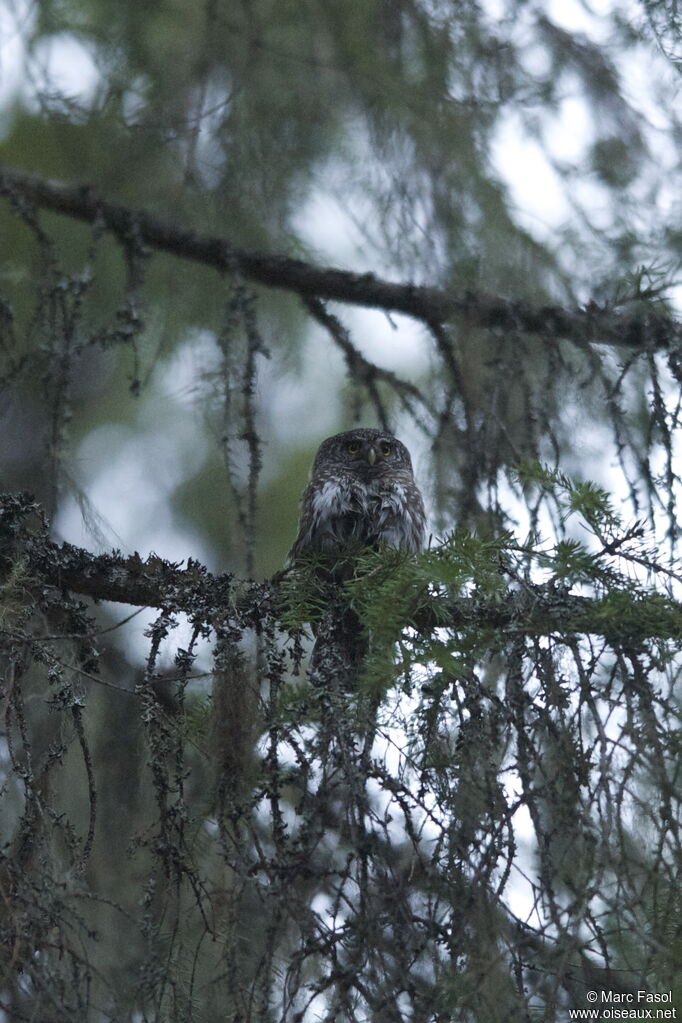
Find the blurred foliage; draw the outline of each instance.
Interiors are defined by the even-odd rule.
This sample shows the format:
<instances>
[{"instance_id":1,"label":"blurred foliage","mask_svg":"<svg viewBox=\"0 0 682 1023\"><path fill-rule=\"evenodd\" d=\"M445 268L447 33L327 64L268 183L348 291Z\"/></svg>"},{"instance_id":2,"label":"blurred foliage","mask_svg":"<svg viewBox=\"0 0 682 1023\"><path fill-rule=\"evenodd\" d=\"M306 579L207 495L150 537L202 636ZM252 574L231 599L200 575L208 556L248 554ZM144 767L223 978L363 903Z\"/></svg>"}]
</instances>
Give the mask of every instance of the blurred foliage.
<instances>
[{"instance_id":1,"label":"blurred foliage","mask_svg":"<svg viewBox=\"0 0 682 1023\"><path fill-rule=\"evenodd\" d=\"M677 121L666 62L647 55L649 25L644 13L593 15L593 35L552 20L543 2L492 6L375 0L348 4L224 3L42 2L9 5L12 50L24 57L20 91L6 94L0 162L94 186L105 196L170 217L177 225L220 232L234 245L306 255L404 278L534 300L632 302L619 283L638 266L666 266L665 282L674 280L680 257L669 223L667 193ZM0 285L14 315L13 358L28 360L11 397L3 463L8 485L28 485L47 499L46 480L66 494L75 481L87 493L92 471L78 472L78 445L100 423L134 424L135 409L124 393L128 384L143 403L159 373L171 402L183 395L177 428L203 416L211 444L225 432L213 407L226 368L215 349L224 326L230 288L216 274L162 255L139 251L53 214L39 214L40 229L1 204L4 259ZM614 421L621 404L610 392L618 375L595 374L584 355L526 337L489 336L461 321L450 325L453 354L444 368L425 344L413 378L433 399L425 438L436 450L434 499L440 528L485 516L490 500L498 519L504 505L494 497L500 469L525 457L548 458L571 443L575 402L597 427L604 414ZM325 378L325 342L291 297L258 291L254 316L274 366L259 365L258 411L264 428L267 501L291 508L303 479L290 480L289 449L313 444L348 417L376 418L372 400L357 379L340 405L336 372ZM246 538L207 508L225 501L212 487L214 456L197 454L198 465L174 469L175 486L195 491L187 525L225 562L238 565ZM530 232L509 184L545 158L563 181L567 216L555 230ZM57 377L59 361L71 363L71 380L63 382L61 423L45 424L37 383ZM288 546L291 522L264 516L269 546L259 571L276 569ZM67 300L74 329L68 355L45 305ZM651 66L655 87L650 97L624 87L631 67ZM245 452L238 421L230 426L237 487L244 486ZM321 430L306 420L307 392L320 389ZM574 130L565 110L582 103L583 139L560 140ZM67 470L59 477L45 470L44 436ZM273 423L266 419L284 383L290 395ZM408 425L398 405L388 401L394 426ZM629 374L647 373L639 360Z\"/></svg>"}]
</instances>

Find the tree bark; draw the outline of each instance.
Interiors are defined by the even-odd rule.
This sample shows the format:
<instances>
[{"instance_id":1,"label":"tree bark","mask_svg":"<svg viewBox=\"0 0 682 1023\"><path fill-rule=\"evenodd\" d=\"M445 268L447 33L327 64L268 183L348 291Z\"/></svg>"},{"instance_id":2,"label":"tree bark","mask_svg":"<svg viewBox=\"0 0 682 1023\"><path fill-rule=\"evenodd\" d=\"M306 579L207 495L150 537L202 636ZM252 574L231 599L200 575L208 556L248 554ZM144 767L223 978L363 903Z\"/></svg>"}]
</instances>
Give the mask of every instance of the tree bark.
<instances>
[{"instance_id":1,"label":"tree bark","mask_svg":"<svg viewBox=\"0 0 682 1023\"><path fill-rule=\"evenodd\" d=\"M16 565L21 564L25 587L49 585L98 600L154 607L169 613L179 611L187 613L193 620L210 623L232 606L237 608L243 619L251 618L257 626L259 614L280 614L283 603L280 587L281 574L261 583L235 580L231 574L212 575L201 563L189 558L185 566L151 555L143 560L138 553L125 557L118 552L96 555L68 543L58 544L50 539L45 528L27 529L27 518L40 510L27 495L0 497L0 585L9 580ZM514 635L539 635L576 633L600 635L611 641L635 643L648 638L675 639L682 637L682 606L655 595L648 599L620 589L603 598L580 597L565 590L537 587L531 591L509 590L503 599L441 596L415 600L419 610L403 625L428 633L437 628L493 628Z\"/></svg>"},{"instance_id":2,"label":"tree bark","mask_svg":"<svg viewBox=\"0 0 682 1023\"><path fill-rule=\"evenodd\" d=\"M457 291L407 282L389 282L370 273L359 274L282 255L236 248L224 237L183 228L164 219L105 200L91 186L73 186L59 180L44 178L7 168L0 168L0 194L89 223L100 222L125 244L137 243L227 272L237 270L248 280L266 287L284 289L305 298L337 301L408 315L432 328L454 317L465 318L475 327L530 334L568 340L581 347L595 343L634 349L665 350L682 343L682 324L656 311L626 314L590 302L586 307L570 310L554 305L534 306L527 302L466 290Z\"/></svg>"}]
</instances>

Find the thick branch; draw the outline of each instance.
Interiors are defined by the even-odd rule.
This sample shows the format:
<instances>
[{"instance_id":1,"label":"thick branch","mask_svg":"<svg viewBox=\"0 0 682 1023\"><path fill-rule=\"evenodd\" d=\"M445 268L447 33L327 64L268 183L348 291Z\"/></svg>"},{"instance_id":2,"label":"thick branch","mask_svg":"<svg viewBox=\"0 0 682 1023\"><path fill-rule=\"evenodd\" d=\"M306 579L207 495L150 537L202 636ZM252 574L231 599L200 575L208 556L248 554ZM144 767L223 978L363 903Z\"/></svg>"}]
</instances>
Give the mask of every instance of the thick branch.
<instances>
[{"instance_id":1,"label":"thick branch","mask_svg":"<svg viewBox=\"0 0 682 1023\"><path fill-rule=\"evenodd\" d=\"M187 613L193 620L210 623L236 603L243 618L258 624L259 615L280 614L283 605L276 580L264 584L242 583L234 593L231 575L213 576L199 563L190 559L184 568L153 555L143 561L137 553L126 558L118 553L97 556L68 543L56 544L42 530L29 532L25 527L26 517L38 508L21 498L5 497L0 502L0 586L9 583L20 564L23 590L36 586L42 593L46 584L90 598ZM511 592L505 600L480 600L474 597L435 597L407 624L426 634L438 628L490 628L513 634L538 635L576 633L601 635L612 641L635 643L647 638L680 638L682 634L682 606L658 601L655 606L644 608L644 602L618 592L617 615L611 597L601 600L563 593L546 593L540 588L531 598Z\"/></svg>"},{"instance_id":2,"label":"thick branch","mask_svg":"<svg viewBox=\"0 0 682 1023\"><path fill-rule=\"evenodd\" d=\"M493 629L511 635L589 634L603 637L611 642L635 644L647 639L682 639L682 606L651 595L650 604L645 598L632 596L624 591L616 591L603 598L590 598L564 592L551 594L538 587L536 596L532 599L512 590L504 600L481 601L477 598L437 598L421 610L412 623L420 632L430 632L440 627L460 629L470 627Z\"/></svg>"},{"instance_id":3,"label":"thick branch","mask_svg":"<svg viewBox=\"0 0 682 1023\"><path fill-rule=\"evenodd\" d=\"M465 317L475 326L512 332L517 331L570 340L579 345L597 343L638 348L667 349L682 342L682 324L669 317L651 312L634 315L618 314L591 303L584 309L566 310L554 305L538 306L471 291L453 291L409 283L390 282L369 274L358 274L281 255L235 248L223 237L181 228L169 221L101 199L92 187L79 187L5 168L0 170L0 193L21 196L32 204L89 223L100 222L124 241L134 238L152 248L222 270L238 270L246 278L261 285L289 290L305 298L337 301L409 315L431 326L455 316Z\"/></svg>"}]
</instances>

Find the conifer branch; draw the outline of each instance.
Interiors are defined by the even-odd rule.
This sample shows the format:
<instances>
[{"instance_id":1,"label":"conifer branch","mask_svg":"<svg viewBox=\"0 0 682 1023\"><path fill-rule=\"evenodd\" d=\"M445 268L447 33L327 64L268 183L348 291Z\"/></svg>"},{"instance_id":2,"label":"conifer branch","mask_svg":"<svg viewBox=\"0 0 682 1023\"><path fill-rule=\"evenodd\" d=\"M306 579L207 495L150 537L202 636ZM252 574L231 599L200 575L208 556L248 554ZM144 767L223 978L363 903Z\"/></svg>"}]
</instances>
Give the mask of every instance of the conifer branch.
<instances>
[{"instance_id":1,"label":"conifer branch","mask_svg":"<svg viewBox=\"0 0 682 1023\"><path fill-rule=\"evenodd\" d=\"M97 600L158 608L166 612L183 611L194 620L208 623L235 603L242 617L258 620L259 613L279 617L285 605L277 576L263 583L238 582L229 574L213 575L196 560L189 559L185 567L152 554L143 560L138 553L126 557L118 552L96 555L68 543L59 544L50 539L44 529L25 529L25 518L40 509L25 496L0 497L0 587L6 582L17 563L21 563L25 586L51 586ZM427 634L438 628L492 628L513 635L548 635L554 633L591 633L611 641L636 643L648 638L673 639L682 637L682 606L655 594L649 599L620 592L598 599L538 587L530 594L510 590L504 599L451 596L432 596L405 625Z\"/></svg>"},{"instance_id":2,"label":"conifer branch","mask_svg":"<svg viewBox=\"0 0 682 1023\"><path fill-rule=\"evenodd\" d=\"M634 349L667 350L682 344L682 323L657 312L620 313L592 302L583 308L565 309L555 305L535 306L523 300L512 300L472 290L457 291L405 282L390 282L370 273L360 274L279 254L235 248L225 237L182 228L171 221L103 199L91 186L77 186L7 168L0 168L0 195L19 196L31 204L88 223L98 222L124 242L134 238L148 247L224 271L238 270L247 279L262 286L287 290L305 299L331 300L408 315L431 327L455 317L463 318L476 327L569 340L579 346L597 343Z\"/></svg>"}]
</instances>

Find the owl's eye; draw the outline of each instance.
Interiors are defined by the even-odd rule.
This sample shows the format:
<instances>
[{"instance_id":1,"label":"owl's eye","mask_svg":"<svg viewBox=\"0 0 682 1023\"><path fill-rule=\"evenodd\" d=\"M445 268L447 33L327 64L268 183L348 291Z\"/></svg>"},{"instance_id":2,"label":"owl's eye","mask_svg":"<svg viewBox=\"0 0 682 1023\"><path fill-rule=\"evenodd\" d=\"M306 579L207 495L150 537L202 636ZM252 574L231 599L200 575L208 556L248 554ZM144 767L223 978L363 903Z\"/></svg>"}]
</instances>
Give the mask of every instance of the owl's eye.
<instances>
[{"instance_id":1,"label":"owl's eye","mask_svg":"<svg viewBox=\"0 0 682 1023\"><path fill-rule=\"evenodd\" d=\"M384 442L380 446L382 456L387 457L391 454L392 448L390 444Z\"/></svg>"},{"instance_id":2,"label":"owl's eye","mask_svg":"<svg viewBox=\"0 0 682 1023\"><path fill-rule=\"evenodd\" d=\"M361 443L354 441L347 444L347 450L351 455L355 455L359 453L361 449Z\"/></svg>"}]
</instances>

